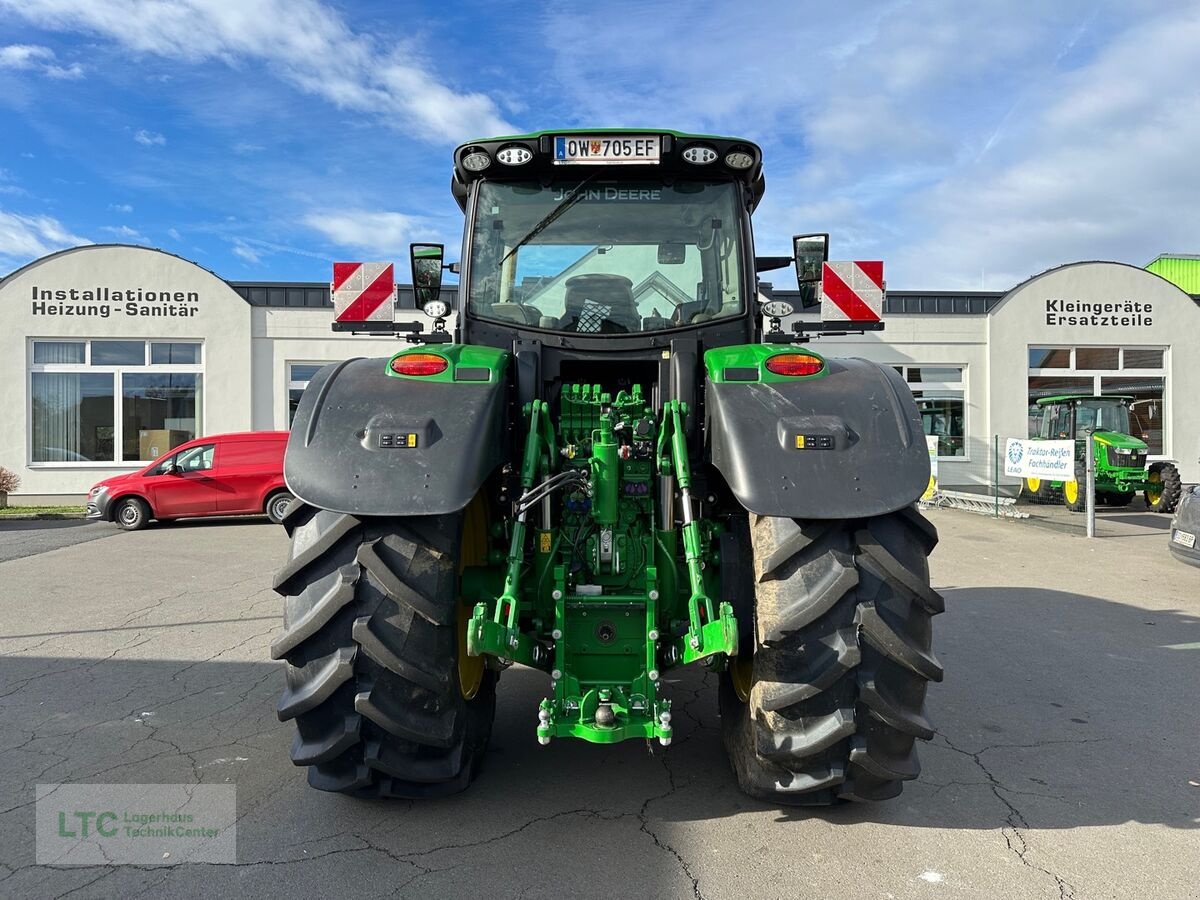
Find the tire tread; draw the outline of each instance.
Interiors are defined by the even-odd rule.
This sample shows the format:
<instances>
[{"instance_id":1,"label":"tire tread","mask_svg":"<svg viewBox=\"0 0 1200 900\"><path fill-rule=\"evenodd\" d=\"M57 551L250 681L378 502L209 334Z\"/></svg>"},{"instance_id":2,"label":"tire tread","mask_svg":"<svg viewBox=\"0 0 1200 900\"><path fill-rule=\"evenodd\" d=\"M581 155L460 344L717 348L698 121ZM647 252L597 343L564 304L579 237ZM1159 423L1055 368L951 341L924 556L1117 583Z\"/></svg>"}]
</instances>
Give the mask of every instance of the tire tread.
<instances>
[{"instance_id":1,"label":"tire tread","mask_svg":"<svg viewBox=\"0 0 1200 900\"><path fill-rule=\"evenodd\" d=\"M931 649L931 618L944 610L944 599L929 585L927 557L937 543L937 530L913 506L890 514L864 520L811 522L754 515L747 522L756 571L755 634L757 641L749 703L741 702L727 673L721 680L722 729L733 768L743 789L753 796L784 805L825 805L842 801L882 800L899 795L903 782L918 776L919 762L914 742L935 734L924 709L927 684L943 679L943 668Z\"/></svg>"}]
</instances>

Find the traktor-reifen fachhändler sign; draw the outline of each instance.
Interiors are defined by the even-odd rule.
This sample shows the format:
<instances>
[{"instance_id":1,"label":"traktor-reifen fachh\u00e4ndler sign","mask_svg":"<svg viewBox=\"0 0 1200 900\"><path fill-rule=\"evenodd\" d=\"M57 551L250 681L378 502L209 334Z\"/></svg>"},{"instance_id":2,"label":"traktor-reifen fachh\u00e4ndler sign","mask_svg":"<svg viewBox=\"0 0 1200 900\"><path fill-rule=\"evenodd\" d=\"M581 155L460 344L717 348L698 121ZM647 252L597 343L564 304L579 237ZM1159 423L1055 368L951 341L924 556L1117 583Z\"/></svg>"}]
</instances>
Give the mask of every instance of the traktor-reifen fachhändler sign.
<instances>
[{"instance_id":1,"label":"traktor-reifen fachh\u00e4ndler sign","mask_svg":"<svg viewBox=\"0 0 1200 900\"><path fill-rule=\"evenodd\" d=\"M1062 441L1026 440L1010 438L1006 442L1005 463L1005 475L1024 478L1031 477L1067 481L1075 480L1075 441Z\"/></svg>"}]
</instances>

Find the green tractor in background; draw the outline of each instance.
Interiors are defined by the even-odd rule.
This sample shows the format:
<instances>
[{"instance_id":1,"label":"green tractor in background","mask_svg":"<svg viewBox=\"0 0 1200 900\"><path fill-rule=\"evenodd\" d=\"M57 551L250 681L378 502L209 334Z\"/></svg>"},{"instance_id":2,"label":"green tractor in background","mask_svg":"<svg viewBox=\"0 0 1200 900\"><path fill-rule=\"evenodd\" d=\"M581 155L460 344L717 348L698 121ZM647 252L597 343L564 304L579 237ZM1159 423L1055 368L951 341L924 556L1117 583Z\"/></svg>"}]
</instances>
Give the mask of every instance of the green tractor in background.
<instances>
[{"instance_id":1,"label":"green tractor in background","mask_svg":"<svg viewBox=\"0 0 1200 900\"><path fill-rule=\"evenodd\" d=\"M794 307L759 295L757 273L796 265L802 298L815 296L827 255L827 234L797 237L790 257L754 256L750 217L764 192L760 149L743 139L636 130L548 132L474 141L455 150L452 192L467 218L461 261L446 265L439 245L413 245L415 304L434 322L341 321L339 330L407 333L411 345L386 359L351 359L320 370L299 401L284 470L295 501L284 520L293 548L274 585L285 598L284 631L271 649L288 667L278 716L297 725L291 757L315 788L369 797L433 798L463 790L475 775L490 740L498 680L514 663L544 675L546 698L528 710L530 747L570 737L604 745L635 738L666 746L675 732L670 681L691 663L718 674L723 738L736 778L748 794L779 804L817 804L893 797L919 770L914 743L935 733L925 714L926 686L944 674L931 649L931 617L944 609L926 566L938 535L914 506L930 478L927 451L913 394L895 370L862 360L826 358L803 345L811 335L881 329L877 314L781 326ZM882 263L861 263L861 275L882 290ZM444 268L461 276L453 302L440 287ZM853 285L827 286L852 302Z\"/></svg>"},{"instance_id":2,"label":"green tractor in background","mask_svg":"<svg viewBox=\"0 0 1200 900\"><path fill-rule=\"evenodd\" d=\"M1147 465L1148 444L1132 435L1130 405L1134 398L1127 396L1062 395L1038 399L1031 427L1032 439L1053 440L1073 439L1076 443L1076 479L1066 482L1032 478L1024 479L1021 490L1036 502L1049 502L1059 497L1072 512L1086 510L1086 481L1085 454L1090 441L1093 453L1096 502L1113 506L1127 506L1139 491L1143 491L1146 507L1155 512L1173 513L1182 494L1182 483L1176 466L1171 461L1159 460Z\"/></svg>"}]
</instances>

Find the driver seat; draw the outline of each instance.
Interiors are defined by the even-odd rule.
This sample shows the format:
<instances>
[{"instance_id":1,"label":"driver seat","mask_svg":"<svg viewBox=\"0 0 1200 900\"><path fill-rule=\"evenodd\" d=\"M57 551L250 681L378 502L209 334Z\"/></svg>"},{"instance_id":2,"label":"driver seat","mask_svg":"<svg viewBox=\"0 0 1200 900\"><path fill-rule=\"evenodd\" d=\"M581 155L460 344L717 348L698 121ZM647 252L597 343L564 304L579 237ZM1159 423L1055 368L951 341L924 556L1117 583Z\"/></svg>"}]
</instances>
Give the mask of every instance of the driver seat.
<instances>
[{"instance_id":1,"label":"driver seat","mask_svg":"<svg viewBox=\"0 0 1200 900\"><path fill-rule=\"evenodd\" d=\"M580 274L566 280L565 311L560 327L564 329L584 333L624 333L641 330L641 321L632 292L632 280L624 276L609 274ZM594 311L588 307L588 300L596 307L607 307L609 312L596 322Z\"/></svg>"}]
</instances>

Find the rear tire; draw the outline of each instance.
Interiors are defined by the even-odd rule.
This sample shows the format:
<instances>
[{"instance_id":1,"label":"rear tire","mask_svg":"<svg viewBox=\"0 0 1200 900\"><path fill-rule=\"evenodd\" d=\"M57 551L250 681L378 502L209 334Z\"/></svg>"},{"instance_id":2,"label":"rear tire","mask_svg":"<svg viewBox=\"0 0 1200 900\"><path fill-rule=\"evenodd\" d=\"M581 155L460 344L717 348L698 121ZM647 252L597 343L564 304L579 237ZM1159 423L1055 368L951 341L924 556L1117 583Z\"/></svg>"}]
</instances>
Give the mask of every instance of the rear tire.
<instances>
[{"instance_id":1,"label":"rear tire","mask_svg":"<svg viewBox=\"0 0 1200 900\"><path fill-rule=\"evenodd\" d=\"M1182 482L1178 471L1173 463L1156 463L1150 467L1148 475L1151 479L1157 473L1161 483L1161 489L1156 498L1153 493L1147 490L1144 494L1145 503L1148 509L1154 512L1173 513L1178 505L1182 495Z\"/></svg>"},{"instance_id":2,"label":"rear tire","mask_svg":"<svg viewBox=\"0 0 1200 900\"><path fill-rule=\"evenodd\" d=\"M284 632L272 645L272 658L287 660L286 688L278 706L279 719L296 721L297 734L290 752L294 764L308 767L308 782L314 788L369 797L435 798L463 791L475 776L489 740L495 708L495 672L479 668L470 690L462 685L459 661L469 609L459 602L459 568L463 515L401 518L358 518L293 502L282 521L293 540L290 559L275 577L275 589L286 597Z\"/></svg>"},{"instance_id":3,"label":"rear tire","mask_svg":"<svg viewBox=\"0 0 1200 900\"><path fill-rule=\"evenodd\" d=\"M113 521L122 529L128 531L134 531L142 529L150 522L151 512L149 505L142 499L135 497L128 497L119 501L113 513Z\"/></svg>"},{"instance_id":4,"label":"rear tire","mask_svg":"<svg viewBox=\"0 0 1200 900\"><path fill-rule=\"evenodd\" d=\"M752 797L783 805L825 805L845 800L879 800L899 795L903 783L920 773L914 740L932 738L934 731L925 715L924 700L928 681L942 681L943 670L931 651L931 617L945 609L942 597L929 586L927 557L937 542L936 530L912 507L888 515L851 521L809 521L752 516L751 536L756 576L755 624L752 645L722 677L719 697L724 742L741 788Z\"/></svg>"}]
</instances>

